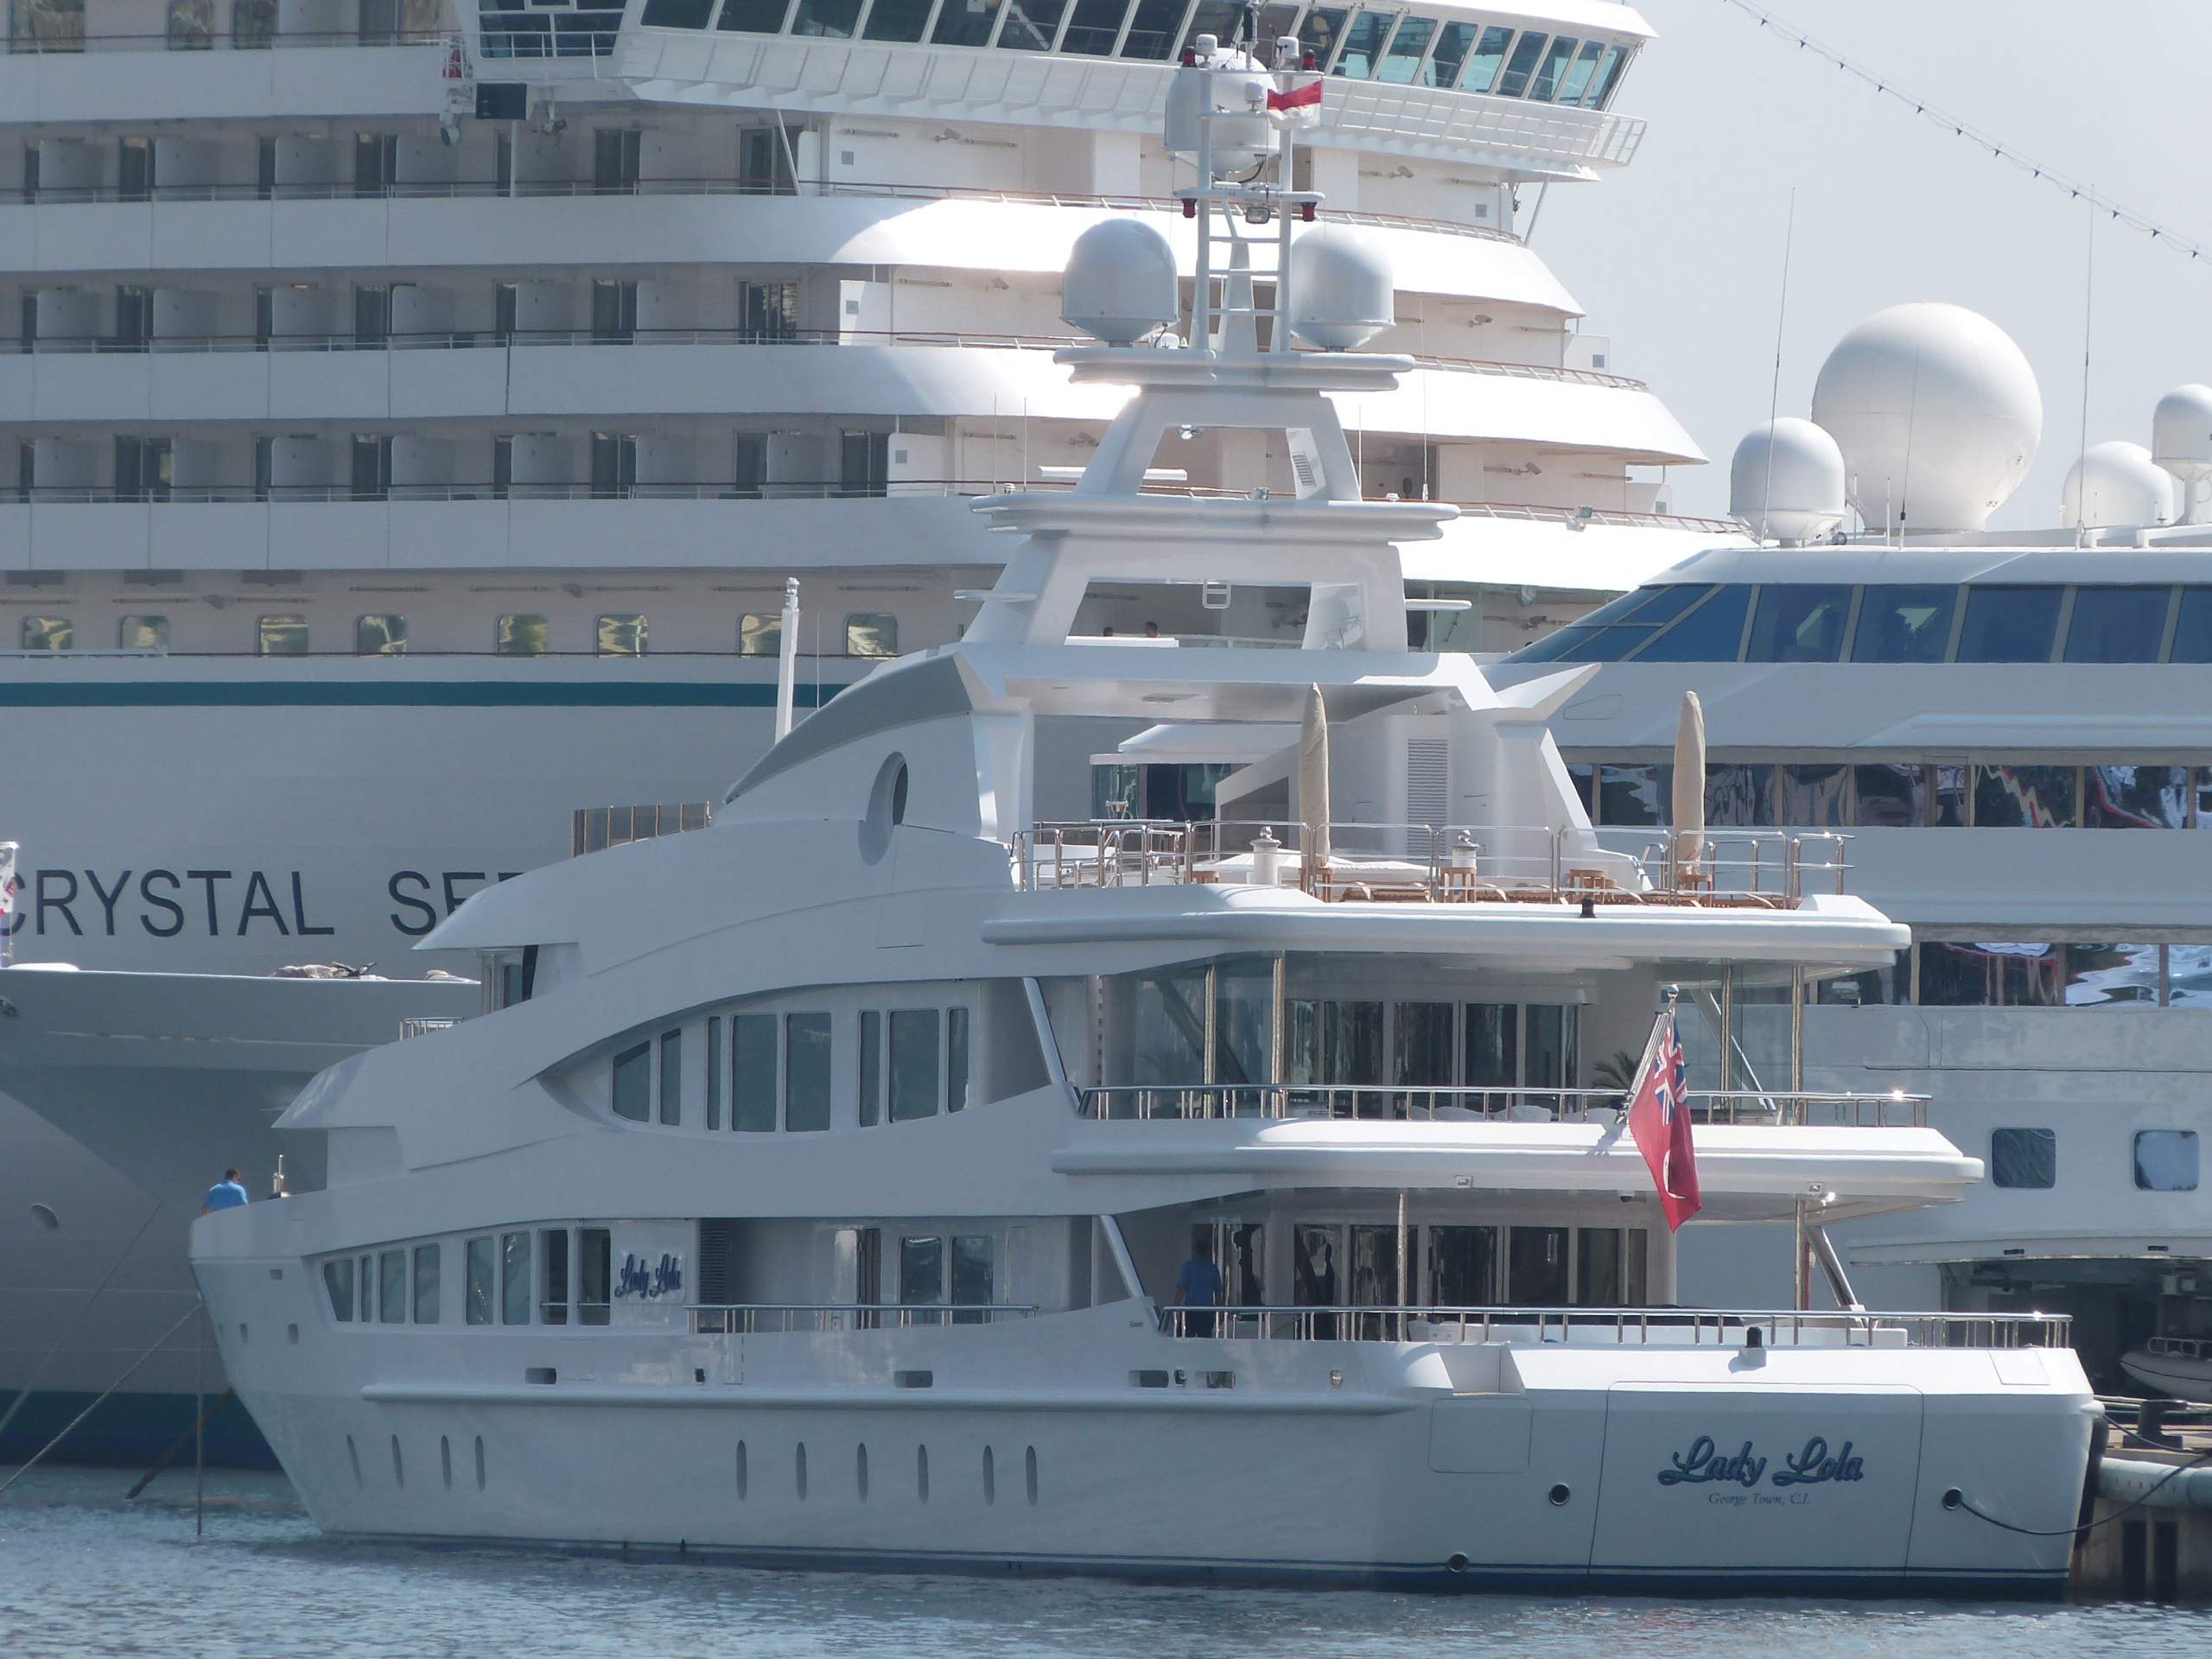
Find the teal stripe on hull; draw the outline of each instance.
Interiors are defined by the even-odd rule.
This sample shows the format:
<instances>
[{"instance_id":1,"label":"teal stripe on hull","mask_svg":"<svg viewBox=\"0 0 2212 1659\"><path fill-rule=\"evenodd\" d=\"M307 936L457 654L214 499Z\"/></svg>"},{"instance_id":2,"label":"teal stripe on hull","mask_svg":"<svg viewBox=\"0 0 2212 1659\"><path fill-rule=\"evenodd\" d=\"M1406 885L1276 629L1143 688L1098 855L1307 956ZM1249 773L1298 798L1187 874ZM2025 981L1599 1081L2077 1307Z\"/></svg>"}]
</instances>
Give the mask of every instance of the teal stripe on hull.
<instances>
[{"instance_id":1,"label":"teal stripe on hull","mask_svg":"<svg viewBox=\"0 0 2212 1659\"><path fill-rule=\"evenodd\" d=\"M395 684L207 683L55 684L0 683L0 708L168 707L414 707L444 708L560 707L772 709L777 690L772 683L726 683L507 684L465 681ZM841 684L798 684L794 702L800 708L817 708L845 688Z\"/></svg>"},{"instance_id":2,"label":"teal stripe on hull","mask_svg":"<svg viewBox=\"0 0 2212 1659\"><path fill-rule=\"evenodd\" d=\"M146 1469L194 1427L196 1397L187 1393L113 1394L45 1458L46 1462ZM0 1437L0 1464L20 1464L45 1446L97 1397L90 1392L35 1391ZM242 1402L232 1397L213 1415L205 1432L205 1459L211 1467L276 1469L278 1461ZM170 1466L190 1468L194 1453L188 1445ZM0 1415L15 1402L16 1394L0 1390ZM196 1409L214 1402L212 1393Z\"/></svg>"}]
</instances>

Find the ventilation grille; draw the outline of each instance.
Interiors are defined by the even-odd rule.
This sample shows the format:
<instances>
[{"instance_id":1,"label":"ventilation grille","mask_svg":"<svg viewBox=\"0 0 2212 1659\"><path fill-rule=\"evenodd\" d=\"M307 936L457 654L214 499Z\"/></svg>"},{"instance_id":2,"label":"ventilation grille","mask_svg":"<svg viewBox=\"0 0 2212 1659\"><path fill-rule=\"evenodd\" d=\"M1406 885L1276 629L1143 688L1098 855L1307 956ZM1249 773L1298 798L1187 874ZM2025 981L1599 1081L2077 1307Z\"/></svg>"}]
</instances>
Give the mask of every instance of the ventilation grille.
<instances>
[{"instance_id":1,"label":"ventilation grille","mask_svg":"<svg viewBox=\"0 0 2212 1659\"><path fill-rule=\"evenodd\" d=\"M1406 769L1406 811L1408 823L1440 827L1446 823L1448 811L1448 741L1443 739L1421 738L1408 740Z\"/></svg>"}]
</instances>

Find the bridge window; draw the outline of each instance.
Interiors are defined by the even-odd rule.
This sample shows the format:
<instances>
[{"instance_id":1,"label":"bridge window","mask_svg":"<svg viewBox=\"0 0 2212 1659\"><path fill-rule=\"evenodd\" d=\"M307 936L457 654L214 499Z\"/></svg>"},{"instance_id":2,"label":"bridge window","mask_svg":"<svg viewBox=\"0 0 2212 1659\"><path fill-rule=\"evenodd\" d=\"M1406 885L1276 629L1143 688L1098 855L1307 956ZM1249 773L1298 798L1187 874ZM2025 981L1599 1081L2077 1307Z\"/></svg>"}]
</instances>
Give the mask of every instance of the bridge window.
<instances>
[{"instance_id":1,"label":"bridge window","mask_svg":"<svg viewBox=\"0 0 2212 1659\"><path fill-rule=\"evenodd\" d=\"M898 43L914 43L921 41L936 0L875 0L861 31L866 40Z\"/></svg>"},{"instance_id":2,"label":"bridge window","mask_svg":"<svg viewBox=\"0 0 2212 1659\"><path fill-rule=\"evenodd\" d=\"M1953 585L1873 585L1865 588L1850 659L1860 663L1937 663L1942 661L1948 650L1958 589Z\"/></svg>"},{"instance_id":3,"label":"bridge window","mask_svg":"<svg viewBox=\"0 0 2212 1659\"><path fill-rule=\"evenodd\" d=\"M1751 594L1748 585L1730 585L1717 589L1637 652L1638 661L1693 662L1726 662L1738 660Z\"/></svg>"},{"instance_id":4,"label":"bridge window","mask_svg":"<svg viewBox=\"0 0 2212 1659\"><path fill-rule=\"evenodd\" d=\"M714 8L714 0L647 0L640 20L645 26L690 29L704 29Z\"/></svg>"},{"instance_id":5,"label":"bridge window","mask_svg":"<svg viewBox=\"0 0 2212 1659\"><path fill-rule=\"evenodd\" d=\"M897 1009L890 1013L889 1119L895 1122L933 1116L939 1110L942 1084L940 1013L935 1009Z\"/></svg>"},{"instance_id":6,"label":"bridge window","mask_svg":"<svg viewBox=\"0 0 2212 1659\"><path fill-rule=\"evenodd\" d=\"M2149 663L2157 661L2161 649L2171 590L2165 587L2077 587L2063 658L2069 663Z\"/></svg>"},{"instance_id":7,"label":"bridge window","mask_svg":"<svg viewBox=\"0 0 2212 1659\"><path fill-rule=\"evenodd\" d=\"M1019 0L1010 4L996 45L1001 49L1048 53L1052 49L1065 6L1065 0Z\"/></svg>"},{"instance_id":8,"label":"bridge window","mask_svg":"<svg viewBox=\"0 0 2212 1659\"><path fill-rule=\"evenodd\" d=\"M1306 11L1297 31L1303 53L1310 54L1317 68L1326 69L1342 36L1344 23L1350 13L1346 8L1313 7Z\"/></svg>"},{"instance_id":9,"label":"bridge window","mask_svg":"<svg viewBox=\"0 0 2212 1659\"><path fill-rule=\"evenodd\" d=\"M641 1043L619 1052L613 1061L611 1104L614 1116L641 1123L650 1119L652 1044Z\"/></svg>"},{"instance_id":10,"label":"bridge window","mask_svg":"<svg viewBox=\"0 0 2212 1659\"><path fill-rule=\"evenodd\" d=\"M777 1018L774 1014L748 1014L732 1016L731 1129L745 1133L771 1133L777 1128L779 1065Z\"/></svg>"},{"instance_id":11,"label":"bridge window","mask_svg":"<svg viewBox=\"0 0 2212 1659\"><path fill-rule=\"evenodd\" d=\"M1529 31L1521 35L1495 90L1502 96L1519 98L1527 92L1530 77L1535 72L1547 38L1542 32Z\"/></svg>"},{"instance_id":12,"label":"bridge window","mask_svg":"<svg viewBox=\"0 0 2212 1659\"><path fill-rule=\"evenodd\" d=\"M794 35L840 39L851 39L862 0L800 0L791 27Z\"/></svg>"},{"instance_id":13,"label":"bridge window","mask_svg":"<svg viewBox=\"0 0 2212 1659\"><path fill-rule=\"evenodd\" d=\"M1573 37L1554 37L1527 94L1531 101L1551 102L1558 93L1564 71L1571 61L1578 43Z\"/></svg>"},{"instance_id":14,"label":"bridge window","mask_svg":"<svg viewBox=\"0 0 2212 1659\"><path fill-rule=\"evenodd\" d=\"M2196 664L2212 662L2212 588L2184 588L2182 591L2173 640L2168 659L2172 662Z\"/></svg>"},{"instance_id":15,"label":"bridge window","mask_svg":"<svg viewBox=\"0 0 2212 1659\"><path fill-rule=\"evenodd\" d=\"M1061 50L1064 54L1110 57L1119 35L1122 22L1128 9L1127 0L1077 0L1062 39Z\"/></svg>"},{"instance_id":16,"label":"bridge window","mask_svg":"<svg viewBox=\"0 0 2212 1659\"><path fill-rule=\"evenodd\" d=\"M1367 79L1372 75L1395 16L1391 12L1368 10L1358 13L1345 34L1344 46L1332 71L1335 74L1356 79Z\"/></svg>"},{"instance_id":17,"label":"bridge window","mask_svg":"<svg viewBox=\"0 0 2212 1659\"><path fill-rule=\"evenodd\" d=\"M438 1243L416 1246L413 1252L413 1321L421 1324L435 1324L441 1321L442 1249Z\"/></svg>"},{"instance_id":18,"label":"bridge window","mask_svg":"<svg viewBox=\"0 0 2212 1659\"><path fill-rule=\"evenodd\" d=\"M830 1128L832 1016L827 1013L796 1013L785 1015L785 1101L784 1128L791 1132L825 1131Z\"/></svg>"},{"instance_id":19,"label":"bridge window","mask_svg":"<svg viewBox=\"0 0 2212 1659\"><path fill-rule=\"evenodd\" d=\"M2050 661L2063 588L2057 586L1989 586L1969 587L1956 660L1962 663L2039 663Z\"/></svg>"},{"instance_id":20,"label":"bridge window","mask_svg":"<svg viewBox=\"0 0 2212 1659\"><path fill-rule=\"evenodd\" d=\"M1185 10L1185 0L1137 0L1119 55L1127 59L1162 61L1172 56Z\"/></svg>"},{"instance_id":21,"label":"bridge window","mask_svg":"<svg viewBox=\"0 0 2212 1659\"><path fill-rule=\"evenodd\" d=\"M1468 64L1459 90L1472 93L1487 93L1494 91L1507 60L1508 50L1514 36L1514 29L1505 27L1484 27L1478 43Z\"/></svg>"},{"instance_id":22,"label":"bridge window","mask_svg":"<svg viewBox=\"0 0 2212 1659\"><path fill-rule=\"evenodd\" d=\"M465 1319L468 1325L491 1325L493 1321L495 1263L493 1237L487 1236L468 1239L466 1243L466 1284Z\"/></svg>"},{"instance_id":23,"label":"bridge window","mask_svg":"<svg viewBox=\"0 0 2212 1659\"><path fill-rule=\"evenodd\" d=\"M1396 84L1412 84L1427 55L1431 40L1435 34L1437 19L1408 15L1401 19L1390 41L1376 79Z\"/></svg>"},{"instance_id":24,"label":"bridge window","mask_svg":"<svg viewBox=\"0 0 2212 1659\"><path fill-rule=\"evenodd\" d=\"M1577 105L1583 101L1592 82L1605 48L1601 41L1585 41L1573 64L1564 74L1555 101L1562 105Z\"/></svg>"},{"instance_id":25,"label":"bridge window","mask_svg":"<svg viewBox=\"0 0 2212 1659\"><path fill-rule=\"evenodd\" d=\"M1761 588L1746 657L1751 662L1834 662L1839 658L1852 594L1850 587L1809 584L1767 585Z\"/></svg>"},{"instance_id":26,"label":"bridge window","mask_svg":"<svg viewBox=\"0 0 2212 1659\"><path fill-rule=\"evenodd\" d=\"M353 1317L354 1294L354 1263L351 1257L323 1262L322 1274L333 1311L334 1319L339 1322L351 1322Z\"/></svg>"},{"instance_id":27,"label":"bridge window","mask_svg":"<svg viewBox=\"0 0 2212 1659\"><path fill-rule=\"evenodd\" d=\"M407 1254L404 1250L389 1250L379 1253L377 1259L378 1286L378 1319L380 1323L404 1323L407 1318L408 1284Z\"/></svg>"},{"instance_id":28,"label":"bridge window","mask_svg":"<svg viewBox=\"0 0 2212 1659\"><path fill-rule=\"evenodd\" d=\"M1458 20L1445 24L1438 35L1434 47L1423 67L1418 82L1425 86L1449 89L1455 84L1477 35L1478 24Z\"/></svg>"},{"instance_id":29,"label":"bridge window","mask_svg":"<svg viewBox=\"0 0 2212 1659\"><path fill-rule=\"evenodd\" d=\"M533 1288L531 1233L523 1231L501 1235L501 1324L511 1325L531 1324Z\"/></svg>"},{"instance_id":30,"label":"bridge window","mask_svg":"<svg viewBox=\"0 0 2212 1659\"><path fill-rule=\"evenodd\" d=\"M774 35L781 31L792 0L725 0L716 22L717 31Z\"/></svg>"},{"instance_id":31,"label":"bridge window","mask_svg":"<svg viewBox=\"0 0 2212 1659\"><path fill-rule=\"evenodd\" d=\"M999 17L1001 0L944 0L931 37L931 44L976 48L988 45Z\"/></svg>"}]
</instances>

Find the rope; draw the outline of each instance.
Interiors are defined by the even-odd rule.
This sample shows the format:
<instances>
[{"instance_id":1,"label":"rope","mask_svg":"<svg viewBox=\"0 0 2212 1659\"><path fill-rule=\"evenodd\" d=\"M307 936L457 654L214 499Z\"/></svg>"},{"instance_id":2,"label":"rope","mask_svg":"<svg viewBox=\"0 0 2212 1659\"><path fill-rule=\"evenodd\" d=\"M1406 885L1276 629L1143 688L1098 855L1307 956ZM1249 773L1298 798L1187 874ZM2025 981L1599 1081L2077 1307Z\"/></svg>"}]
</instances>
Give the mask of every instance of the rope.
<instances>
[{"instance_id":1,"label":"rope","mask_svg":"<svg viewBox=\"0 0 2212 1659\"><path fill-rule=\"evenodd\" d=\"M2014 1525L1983 1512L1959 1493L1955 1504L1947 1499L1946 1507L1955 1507L2005 1530L2027 1536L2049 1537L2082 1534L2115 1521L2148 1503L2154 1495L2179 1475L2212 1459L2212 1452L2208 1452L2175 1467L2137 1498L2101 1519L2056 1529L2031 1529ZM2122 1431L2124 1436L2148 1446L2157 1446L2133 1431Z\"/></svg>"},{"instance_id":2,"label":"rope","mask_svg":"<svg viewBox=\"0 0 2212 1659\"><path fill-rule=\"evenodd\" d=\"M2099 194L2093 186L2074 179L2025 156L2015 146L1898 88L1878 72L1814 40L1749 0L1720 0L1722 3L1742 12L1778 36L1865 82L1877 92L1910 108L1916 115L2040 181L2066 190L2073 200L2087 200L2094 210L2107 212L2111 219L2196 260L2212 257L2212 249L2177 234L2145 214Z\"/></svg>"},{"instance_id":3,"label":"rope","mask_svg":"<svg viewBox=\"0 0 2212 1659\"><path fill-rule=\"evenodd\" d=\"M2 1435L29 1399L38 1381L67 1344L70 1337L116 1275L153 1221L161 1212L162 1205L158 1203L115 1261L103 1280L73 1317L69 1324L3 1414L0 1414L0 1432Z\"/></svg>"},{"instance_id":4,"label":"rope","mask_svg":"<svg viewBox=\"0 0 2212 1659\"><path fill-rule=\"evenodd\" d=\"M0 1483L0 1495L3 1495L18 1480L79 1426L171 1338L190 1320L200 1316L203 1309L197 1304L191 1309L111 1385L3 1483Z\"/></svg>"}]
</instances>

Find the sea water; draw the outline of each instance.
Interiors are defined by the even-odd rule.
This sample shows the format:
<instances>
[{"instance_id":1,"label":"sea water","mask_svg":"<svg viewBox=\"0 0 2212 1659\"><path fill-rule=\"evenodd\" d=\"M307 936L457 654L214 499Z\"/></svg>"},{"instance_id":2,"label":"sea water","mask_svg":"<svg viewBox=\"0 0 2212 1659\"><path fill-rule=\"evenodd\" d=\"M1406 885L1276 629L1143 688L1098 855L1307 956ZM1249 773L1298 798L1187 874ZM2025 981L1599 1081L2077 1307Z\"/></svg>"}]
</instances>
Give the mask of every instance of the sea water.
<instances>
[{"instance_id":1,"label":"sea water","mask_svg":"<svg viewBox=\"0 0 2212 1659\"><path fill-rule=\"evenodd\" d=\"M1147 1587L1081 1580L1028 1580L775 1572L657 1565L490 1549L433 1549L336 1541L320 1535L281 1477L210 1472L202 1532L196 1535L192 1472L163 1474L140 1500L124 1501L131 1472L37 1468L0 1499L0 1654L13 1659L149 1655L167 1659L687 1659L690 1655L766 1659L1726 1659L1866 1655L1885 1659L2149 1659L2205 1654L2212 1613L2131 1605L2030 1607L1948 1603L1424 1596L1353 1592L1286 1592Z\"/></svg>"}]
</instances>

